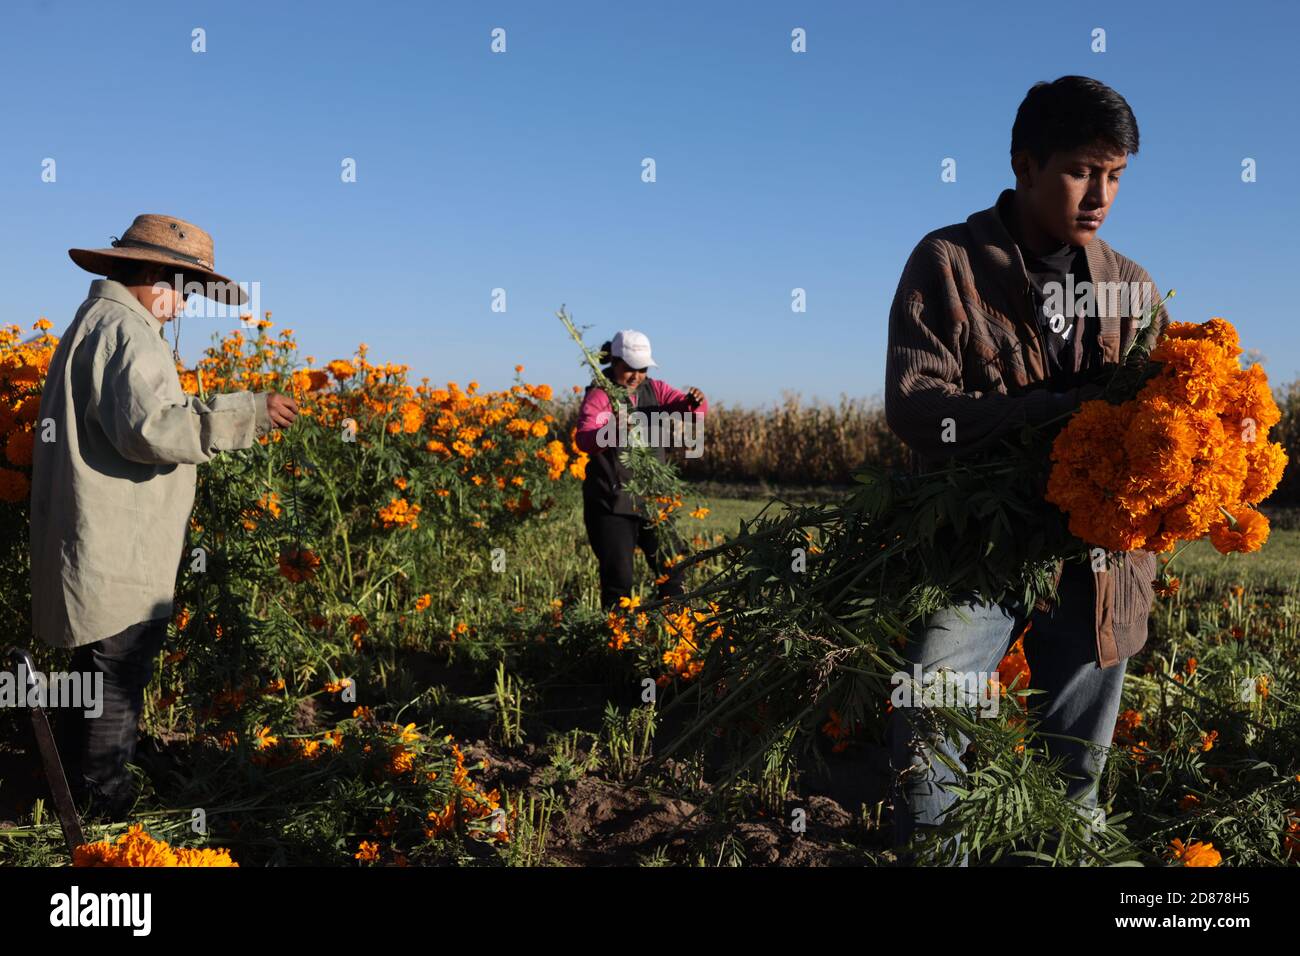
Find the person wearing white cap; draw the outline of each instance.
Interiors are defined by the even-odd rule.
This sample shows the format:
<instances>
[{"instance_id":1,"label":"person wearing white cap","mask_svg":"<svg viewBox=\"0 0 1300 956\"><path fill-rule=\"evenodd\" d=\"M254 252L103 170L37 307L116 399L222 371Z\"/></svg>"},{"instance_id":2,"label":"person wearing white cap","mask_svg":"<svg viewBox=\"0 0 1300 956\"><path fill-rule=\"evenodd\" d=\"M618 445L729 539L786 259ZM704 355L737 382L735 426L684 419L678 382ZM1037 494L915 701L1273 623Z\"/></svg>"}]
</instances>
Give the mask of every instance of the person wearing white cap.
<instances>
[{"instance_id":1,"label":"person wearing white cap","mask_svg":"<svg viewBox=\"0 0 1300 956\"><path fill-rule=\"evenodd\" d=\"M618 458L618 447L603 447L600 435L614 411L609 397L604 390L592 384L587 390L580 409L575 440L579 448L590 455L583 487L584 520L590 544L598 560L602 608L616 608L619 598L631 596L634 576L634 549L640 547L656 578L668 577L659 585L659 597L671 597L683 592L680 576L667 567L655 526L649 522L644 503L624 489L629 474ZM707 400L699 388L690 387L685 393L647 375L649 368L658 366L653 360L649 339L641 332L629 329L620 331L600 348L609 361L603 373L615 384L626 388L635 410L649 415L657 412L702 415L707 413ZM663 447L654 447L655 455L665 458Z\"/></svg>"}]
</instances>

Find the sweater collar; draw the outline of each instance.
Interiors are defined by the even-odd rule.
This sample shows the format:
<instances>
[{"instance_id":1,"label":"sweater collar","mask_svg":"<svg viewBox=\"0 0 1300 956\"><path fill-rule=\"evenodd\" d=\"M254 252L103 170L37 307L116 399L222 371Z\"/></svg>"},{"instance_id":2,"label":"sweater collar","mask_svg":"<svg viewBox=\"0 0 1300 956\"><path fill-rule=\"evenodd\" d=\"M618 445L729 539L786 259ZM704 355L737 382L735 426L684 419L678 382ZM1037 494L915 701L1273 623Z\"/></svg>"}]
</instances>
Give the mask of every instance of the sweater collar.
<instances>
[{"instance_id":1,"label":"sweater collar","mask_svg":"<svg viewBox=\"0 0 1300 956\"><path fill-rule=\"evenodd\" d=\"M967 223L976 242L976 252L981 261L980 265L990 270L1014 301L1024 301L1030 284L1024 260L1019 248L1007 229L999 212L999 206L1011 212L1014 202L1014 189L1004 189L993 206L968 216ZM1117 267L1106 243L1096 236L1084 248L1090 278L1093 283L1118 281Z\"/></svg>"}]
</instances>

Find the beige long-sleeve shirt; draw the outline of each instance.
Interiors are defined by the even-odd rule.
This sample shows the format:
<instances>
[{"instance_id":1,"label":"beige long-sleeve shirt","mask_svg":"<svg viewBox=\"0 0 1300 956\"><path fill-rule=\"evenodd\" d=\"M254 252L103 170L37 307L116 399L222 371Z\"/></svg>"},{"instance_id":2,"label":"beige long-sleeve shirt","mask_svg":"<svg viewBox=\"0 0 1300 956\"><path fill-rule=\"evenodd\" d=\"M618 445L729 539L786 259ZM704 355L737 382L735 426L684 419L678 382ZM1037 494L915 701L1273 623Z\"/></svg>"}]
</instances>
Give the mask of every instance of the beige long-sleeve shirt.
<instances>
[{"instance_id":1,"label":"beige long-sleeve shirt","mask_svg":"<svg viewBox=\"0 0 1300 956\"><path fill-rule=\"evenodd\" d=\"M37 637L55 647L76 647L110 637L137 623L172 616L175 582L195 493L195 466L224 451L248 448L271 428L265 393L237 392L217 395L205 402L184 393L161 324L122 284L104 279L92 281L88 296L53 354L43 389L33 455L30 536L33 628Z\"/></svg>"}]
</instances>

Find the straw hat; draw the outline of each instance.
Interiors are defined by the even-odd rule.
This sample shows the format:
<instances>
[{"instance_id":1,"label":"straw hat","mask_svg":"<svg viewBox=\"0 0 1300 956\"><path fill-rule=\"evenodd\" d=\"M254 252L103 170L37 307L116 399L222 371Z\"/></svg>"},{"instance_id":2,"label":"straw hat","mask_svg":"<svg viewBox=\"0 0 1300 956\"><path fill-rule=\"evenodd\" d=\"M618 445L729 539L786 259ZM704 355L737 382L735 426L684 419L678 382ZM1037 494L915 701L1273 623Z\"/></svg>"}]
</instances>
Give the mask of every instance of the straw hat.
<instances>
[{"instance_id":1,"label":"straw hat","mask_svg":"<svg viewBox=\"0 0 1300 956\"><path fill-rule=\"evenodd\" d=\"M112 237L111 248L91 249L69 249L70 258L80 267L95 274L106 275L113 271L114 264L123 260L156 263L175 268L184 274L186 282L199 281L204 283L206 297L225 304L241 305L247 302L247 294L231 280L213 271L213 241L211 235L195 225L169 216L147 214L137 216L122 238Z\"/></svg>"}]
</instances>

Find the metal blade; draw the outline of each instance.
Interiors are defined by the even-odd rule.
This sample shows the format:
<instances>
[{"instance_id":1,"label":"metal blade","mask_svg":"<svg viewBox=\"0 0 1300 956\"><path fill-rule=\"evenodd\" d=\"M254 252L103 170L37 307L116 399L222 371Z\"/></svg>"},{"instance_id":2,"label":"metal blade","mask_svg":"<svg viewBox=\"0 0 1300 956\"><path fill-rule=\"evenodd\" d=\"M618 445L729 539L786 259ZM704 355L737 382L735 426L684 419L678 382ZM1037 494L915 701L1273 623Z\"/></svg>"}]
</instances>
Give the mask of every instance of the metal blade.
<instances>
[{"instance_id":1,"label":"metal blade","mask_svg":"<svg viewBox=\"0 0 1300 956\"><path fill-rule=\"evenodd\" d=\"M50 788L56 811L70 856L76 848L85 843L84 835L48 718L43 707L29 707L34 733L40 753L46 778ZM26 669L29 690L35 686L34 674L35 668L29 653L24 649L13 647L10 651L10 658Z\"/></svg>"}]
</instances>

